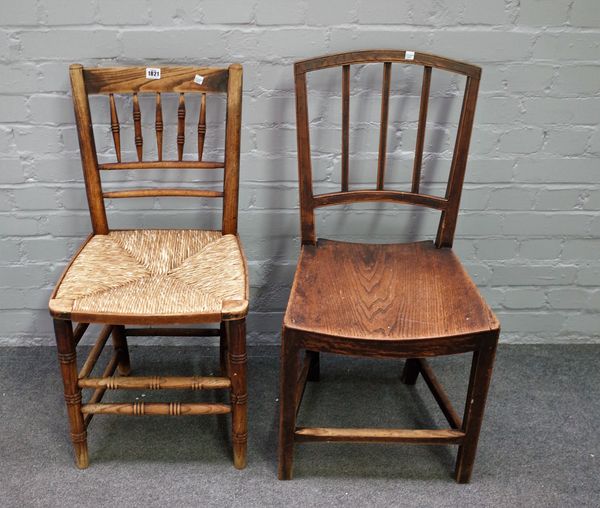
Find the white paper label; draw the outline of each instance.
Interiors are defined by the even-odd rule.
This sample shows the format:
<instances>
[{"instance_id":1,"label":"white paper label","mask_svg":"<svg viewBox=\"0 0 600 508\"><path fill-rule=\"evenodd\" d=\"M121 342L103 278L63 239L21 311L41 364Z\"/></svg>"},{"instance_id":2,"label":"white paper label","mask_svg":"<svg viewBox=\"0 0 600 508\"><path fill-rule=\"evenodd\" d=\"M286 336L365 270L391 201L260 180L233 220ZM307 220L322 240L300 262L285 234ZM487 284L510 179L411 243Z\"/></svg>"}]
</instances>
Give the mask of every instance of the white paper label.
<instances>
[{"instance_id":1,"label":"white paper label","mask_svg":"<svg viewBox=\"0 0 600 508\"><path fill-rule=\"evenodd\" d=\"M405 51L405 60L414 60L415 52L413 51Z\"/></svg>"},{"instance_id":2,"label":"white paper label","mask_svg":"<svg viewBox=\"0 0 600 508\"><path fill-rule=\"evenodd\" d=\"M199 85L201 85L203 83L204 79L204 77L198 74L197 73L194 79L194 82Z\"/></svg>"},{"instance_id":3,"label":"white paper label","mask_svg":"<svg viewBox=\"0 0 600 508\"><path fill-rule=\"evenodd\" d=\"M159 68L146 68L146 79L160 79L161 77L161 69Z\"/></svg>"}]
</instances>

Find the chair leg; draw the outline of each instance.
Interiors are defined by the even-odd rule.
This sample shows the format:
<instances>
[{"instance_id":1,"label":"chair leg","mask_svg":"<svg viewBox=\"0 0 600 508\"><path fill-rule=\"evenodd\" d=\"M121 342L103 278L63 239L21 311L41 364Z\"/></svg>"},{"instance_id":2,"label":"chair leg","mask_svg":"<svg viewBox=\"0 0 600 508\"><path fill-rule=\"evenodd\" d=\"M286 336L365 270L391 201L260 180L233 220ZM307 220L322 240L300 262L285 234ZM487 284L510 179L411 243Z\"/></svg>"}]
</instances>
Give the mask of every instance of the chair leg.
<instances>
[{"instance_id":1,"label":"chair leg","mask_svg":"<svg viewBox=\"0 0 600 508\"><path fill-rule=\"evenodd\" d=\"M232 384L231 391L232 417L232 435L234 466L238 469L246 468L247 458L247 365L246 342L246 332L245 319L227 320L225 325L229 355L229 375Z\"/></svg>"},{"instance_id":2,"label":"chair leg","mask_svg":"<svg viewBox=\"0 0 600 508\"><path fill-rule=\"evenodd\" d=\"M318 382L320 379L320 353L315 351L311 351L307 350L306 352L307 356L309 356L311 361L307 377L307 381L314 382Z\"/></svg>"},{"instance_id":3,"label":"chair leg","mask_svg":"<svg viewBox=\"0 0 600 508\"><path fill-rule=\"evenodd\" d=\"M404 384L409 385L414 385L418 377L420 370L419 364L417 360L413 358L410 358L406 360L403 371L401 376L401 380Z\"/></svg>"},{"instance_id":4,"label":"chair leg","mask_svg":"<svg viewBox=\"0 0 600 508\"><path fill-rule=\"evenodd\" d=\"M296 424L296 387L298 380L298 348L293 344L293 339L284 329L282 339L282 345L280 367L280 417L279 440L279 467L278 476L280 480L288 480L292 479L293 465L294 443L294 435Z\"/></svg>"},{"instance_id":5,"label":"chair leg","mask_svg":"<svg viewBox=\"0 0 600 508\"><path fill-rule=\"evenodd\" d=\"M117 354L119 363L118 364L118 371L121 376L128 376L131 372L130 358L125 330L125 326L114 326L112 332L112 338L114 350Z\"/></svg>"},{"instance_id":6,"label":"chair leg","mask_svg":"<svg viewBox=\"0 0 600 508\"><path fill-rule=\"evenodd\" d=\"M228 355L227 334L225 324L225 322L221 322L220 327L220 346L219 350L220 358L220 370L222 376L228 376Z\"/></svg>"},{"instance_id":7,"label":"chair leg","mask_svg":"<svg viewBox=\"0 0 600 508\"><path fill-rule=\"evenodd\" d=\"M462 430L465 434L464 444L459 447L455 471L455 478L458 483L469 483L475 459L479 435L483 419L487 395L491 379L497 343L499 334L495 334L494 340L487 343L480 349L473 353L473 357L464 415L463 419Z\"/></svg>"},{"instance_id":8,"label":"chair leg","mask_svg":"<svg viewBox=\"0 0 600 508\"><path fill-rule=\"evenodd\" d=\"M54 320L54 324L58 355L64 388L64 396L69 420L71 437L75 454L75 461L78 468L83 469L88 467L89 463L88 459L87 434L81 409L81 390L78 386L78 375L76 359L76 350L73 338L72 322L65 320Z\"/></svg>"}]
</instances>

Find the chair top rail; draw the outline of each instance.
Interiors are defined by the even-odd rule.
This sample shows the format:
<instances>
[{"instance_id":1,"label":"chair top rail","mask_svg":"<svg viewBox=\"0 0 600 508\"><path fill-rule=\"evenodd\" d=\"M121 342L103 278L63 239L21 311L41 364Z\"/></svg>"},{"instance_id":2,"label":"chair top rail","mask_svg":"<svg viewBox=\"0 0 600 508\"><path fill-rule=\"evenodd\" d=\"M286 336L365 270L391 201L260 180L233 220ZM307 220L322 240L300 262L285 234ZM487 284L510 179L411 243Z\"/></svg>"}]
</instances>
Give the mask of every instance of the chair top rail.
<instances>
[{"instance_id":1,"label":"chair top rail","mask_svg":"<svg viewBox=\"0 0 600 508\"><path fill-rule=\"evenodd\" d=\"M481 68L472 64L422 52L414 52L406 50L395 50L380 49L349 52L323 56L295 62L295 73L304 73L339 66L356 64L393 62L425 66L458 73L475 78L480 78Z\"/></svg>"},{"instance_id":2,"label":"chair top rail","mask_svg":"<svg viewBox=\"0 0 600 508\"><path fill-rule=\"evenodd\" d=\"M229 68L200 67L181 67L177 66L165 67L160 67L160 79L151 79L146 77L146 67L133 67L83 68L86 92L90 94L133 93L154 93L158 92L173 93L227 93ZM70 68L83 67L79 64L73 64Z\"/></svg>"}]
</instances>

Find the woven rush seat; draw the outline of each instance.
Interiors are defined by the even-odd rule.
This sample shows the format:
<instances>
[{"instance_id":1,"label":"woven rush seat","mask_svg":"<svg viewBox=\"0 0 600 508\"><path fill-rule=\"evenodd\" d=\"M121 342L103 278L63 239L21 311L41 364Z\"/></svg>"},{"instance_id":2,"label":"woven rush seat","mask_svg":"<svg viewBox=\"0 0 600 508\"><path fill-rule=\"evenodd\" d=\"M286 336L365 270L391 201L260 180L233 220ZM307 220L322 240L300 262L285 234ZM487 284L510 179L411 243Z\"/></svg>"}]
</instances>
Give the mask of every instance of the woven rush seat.
<instances>
[{"instance_id":1,"label":"woven rush seat","mask_svg":"<svg viewBox=\"0 0 600 508\"><path fill-rule=\"evenodd\" d=\"M100 321L103 314L107 317L117 315L138 316L221 315L224 303L233 301L242 307L246 307L246 270L240 245L236 235L222 235L221 231L201 230L116 230L104 235L92 235L67 269L56 290L55 296L50 303L50 309L53 314L96 315Z\"/></svg>"}]
</instances>

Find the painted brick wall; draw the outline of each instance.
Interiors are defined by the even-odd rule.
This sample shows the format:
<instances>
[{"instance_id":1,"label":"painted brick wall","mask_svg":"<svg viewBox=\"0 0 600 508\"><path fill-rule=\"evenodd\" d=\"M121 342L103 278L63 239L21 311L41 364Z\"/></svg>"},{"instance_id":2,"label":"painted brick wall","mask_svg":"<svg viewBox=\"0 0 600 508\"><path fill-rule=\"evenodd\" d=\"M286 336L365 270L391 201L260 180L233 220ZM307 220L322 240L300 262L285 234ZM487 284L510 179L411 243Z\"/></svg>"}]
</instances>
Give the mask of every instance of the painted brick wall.
<instances>
[{"instance_id":1,"label":"painted brick wall","mask_svg":"<svg viewBox=\"0 0 600 508\"><path fill-rule=\"evenodd\" d=\"M298 250L298 223L292 69L293 60L331 52L382 47L426 51L482 65L483 79L462 211L457 232L456 250L502 320L504 341L598 341L600 337L600 128L600 10L596 0L359 0L231 1L151 0L70 2L66 0L24 0L2 3L0 17L0 344L51 343L51 324L46 308L51 289L71 254L89 230L67 75L68 63L79 62L88 65L196 63L219 65L241 61L245 74L240 228L251 267L253 298L249 328L252 341L276 341ZM319 214L319 233L349 239L370 237L378 240L428 238L436 231L434 215L374 205L355 209L351 218L332 208ZM327 189L339 184L339 76L331 74L313 83L321 91L313 95L315 167L318 184ZM366 91L379 89L380 69L364 68L353 75L352 119L358 122L352 134L352 174L360 184L374 176L375 139L378 123L378 97ZM391 102L389 184L400 188L408 180L420 76L409 71L396 75ZM129 203L109 203L111 224L118 226L208 226L216 224L218 211L208 205L166 199ZM452 138L448 137L456 110L453 100L461 83L441 77L434 85L425 181L438 192ZM97 132L100 157L108 160L112 153L106 120ZM216 120L209 120L209 143L212 147L222 139ZM94 113L106 116L106 104L93 102ZM222 103L214 102L209 113L222 114Z\"/></svg>"}]
</instances>

